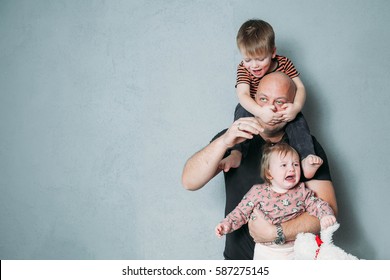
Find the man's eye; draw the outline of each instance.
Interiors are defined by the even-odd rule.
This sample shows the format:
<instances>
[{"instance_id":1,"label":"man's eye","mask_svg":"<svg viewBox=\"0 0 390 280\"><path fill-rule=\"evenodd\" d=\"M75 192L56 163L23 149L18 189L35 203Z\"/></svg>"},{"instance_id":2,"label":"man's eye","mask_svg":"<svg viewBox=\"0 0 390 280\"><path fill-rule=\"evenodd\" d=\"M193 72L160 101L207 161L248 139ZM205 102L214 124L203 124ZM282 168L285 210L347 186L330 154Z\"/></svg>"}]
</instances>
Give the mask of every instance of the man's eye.
<instances>
[{"instance_id":1,"label":"man's eye","mask_svg":"<svg viewBox=\"0 0 390 280\"><path fill-rule=\"evenodd\" d=\"M283 105L285 103L282 101L276 101L274 102L278 105Z\"/></svg>"},{"instance_id":2,"label":"man's eye","mask_svg":"<svg viewBox=\"0 0 390 280\"><path fill-rule=\"evenodd\" d=\"M267 101L267 99L263 97L263 98L258 99L262 102L266 103Z\"/></svg>"}]
</instances>

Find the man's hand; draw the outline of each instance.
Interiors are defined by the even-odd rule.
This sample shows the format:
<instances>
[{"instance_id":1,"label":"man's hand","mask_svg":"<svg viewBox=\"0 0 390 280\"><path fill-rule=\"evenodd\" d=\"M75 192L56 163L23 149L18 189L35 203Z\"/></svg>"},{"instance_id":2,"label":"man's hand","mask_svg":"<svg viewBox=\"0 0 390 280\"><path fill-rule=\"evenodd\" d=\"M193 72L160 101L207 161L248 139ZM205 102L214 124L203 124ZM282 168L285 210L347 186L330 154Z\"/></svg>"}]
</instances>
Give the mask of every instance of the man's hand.
<instances>
[{"instance_id":1,"label":"man's hand","mask_svg":"<svg viewBox=\"0 0 390 280\"><path fill-rule=\"evenodd\" d=\"M230 148L237 144L241 143L248 139L252 139L254 134L256 135L263 131L263 129L256 118L252 117L248 117L246 118L241 118L235 121L229 128L222 137L223 137L223 142L227 148Z\"/></svg>"},{"instance_id":2,"label":"man's hand","mask_svg":"<svg viewBox=\"0 0 390 280\"><path fill-rule=\"evenodd\" d=\"M276 236L276 227L269 222L265 220L264 215L261 211L256 208L253 211L252 217L249 221L248 223L249 231L250 234L253 238L256 243L261 243L272 242L275 240Z\"/></svg>"}]
</instances>

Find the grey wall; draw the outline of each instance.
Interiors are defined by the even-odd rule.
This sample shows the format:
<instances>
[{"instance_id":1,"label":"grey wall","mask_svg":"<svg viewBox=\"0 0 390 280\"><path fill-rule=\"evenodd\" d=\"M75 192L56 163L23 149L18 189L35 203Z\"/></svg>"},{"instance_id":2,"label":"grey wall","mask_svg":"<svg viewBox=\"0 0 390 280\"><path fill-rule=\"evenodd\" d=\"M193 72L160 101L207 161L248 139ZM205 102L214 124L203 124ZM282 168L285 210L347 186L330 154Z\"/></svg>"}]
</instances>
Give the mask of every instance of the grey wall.
<instances>
[{"instance_id":1,"label":"grey wall","mask_svg":"<svg viewBox=\"0 0 390 280\"><path fill-rule=\"evenodd\" d=\"M304 112L313 132L327 150L339 202L341 227L335 241L347 251L367 259L390 259L390 248L387 238L390 229L387 217L390 149L389 144L390 67L389 1L302 1L188 1L174 0L152 1L94 1L2 0L0 7L0 259L222 259L223 241L214 236L214 226L223 217L224 201L223 178L219 176L198 192L187 192L180 185L181 171L186 159L206 144L214 134L230 124L237 101L234 90L235 70L240 58L235 45L235 36L240 24L252 17L262 18L273 24L277 37L278 53L290 57L300 72L309 94Z\"/></svg>"}]
</instances>

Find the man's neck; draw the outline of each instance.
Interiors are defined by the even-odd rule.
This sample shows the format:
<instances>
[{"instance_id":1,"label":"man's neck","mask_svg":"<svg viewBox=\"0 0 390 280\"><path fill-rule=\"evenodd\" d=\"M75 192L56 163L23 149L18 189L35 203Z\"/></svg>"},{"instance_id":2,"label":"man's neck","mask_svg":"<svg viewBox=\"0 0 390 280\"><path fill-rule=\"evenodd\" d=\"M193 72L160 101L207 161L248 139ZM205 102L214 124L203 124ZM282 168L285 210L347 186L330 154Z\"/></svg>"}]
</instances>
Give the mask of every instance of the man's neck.
<instances>
[{"instance_id":1,"label":"man's neck","mask_svg":"<svg viewBox=\"0 0 390 280\"><path fill-rule=\"evenodd\" d=\"M268 141L272 143L279 143L283 138L285 134L284 131L273 134L264 133L260 132L260 136L266 141Z\"/></svg>"}]
</instances>

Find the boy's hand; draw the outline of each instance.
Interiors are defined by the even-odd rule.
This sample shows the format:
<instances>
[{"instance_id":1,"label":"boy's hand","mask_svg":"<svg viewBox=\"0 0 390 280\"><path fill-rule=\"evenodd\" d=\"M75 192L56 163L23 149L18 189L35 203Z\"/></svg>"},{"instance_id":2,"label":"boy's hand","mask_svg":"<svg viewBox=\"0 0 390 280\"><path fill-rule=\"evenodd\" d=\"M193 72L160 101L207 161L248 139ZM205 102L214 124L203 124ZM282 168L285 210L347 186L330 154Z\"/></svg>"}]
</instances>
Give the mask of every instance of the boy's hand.
<instances>
[{"instance_id":1,"label":"boy's hand","mask_svg":"<svg viewBox=\"0 0 390 280\"><path fill-rule=\"evenodd\" d=\"M276 112L276 109L274 105L267 105L265 106L258 106L258 109L256 113L256 117L260 118L264 123L272 125L274 124L281 123L279 122L283 121L282 114L281 112Z\"/></svg>"},{"instance_id":2,"label":"boy's hand","mask_svg":"<svg viewBox=\"0 0 390 280\"><path fill-rule=\"evenodd\" d=\"M289 122L295 119L296 115L301 111L301 107L293 103L285 103L281 108L284 110L279 112L282 113L282 118L284 122Z\"/></svg>"}]
</instances>

